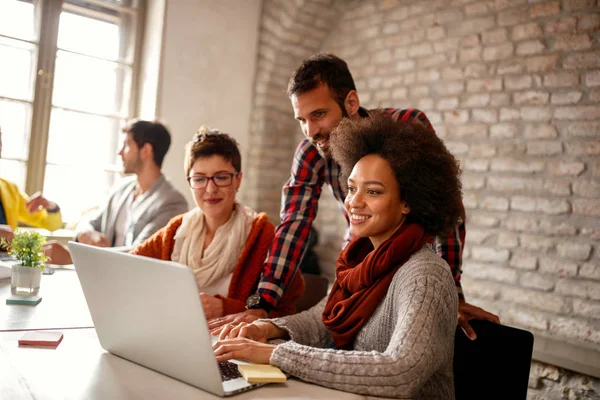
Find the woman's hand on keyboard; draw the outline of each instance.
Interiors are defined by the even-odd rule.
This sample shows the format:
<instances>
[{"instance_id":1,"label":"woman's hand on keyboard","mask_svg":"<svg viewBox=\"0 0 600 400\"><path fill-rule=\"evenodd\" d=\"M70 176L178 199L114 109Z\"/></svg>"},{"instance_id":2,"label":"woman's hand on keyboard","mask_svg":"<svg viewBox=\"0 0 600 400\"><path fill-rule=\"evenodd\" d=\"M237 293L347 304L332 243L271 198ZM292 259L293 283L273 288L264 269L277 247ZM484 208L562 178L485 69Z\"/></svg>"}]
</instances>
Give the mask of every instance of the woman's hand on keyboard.
<instances>
[{"instance_id":1,"label":"woman's hand on keyboard","mask_svg":"<svg viewBox=\"0 0 600 400\"><path fill-rule=\"evenodd\" d=\"M237 337L238 338L221 340L217 341L213 346L213 350L217 361L226 361L231 359L242 360L260 364L269 364L271 356L276 347L276 346L251 340L247 338Z\"/></svg>"}]
</instances>

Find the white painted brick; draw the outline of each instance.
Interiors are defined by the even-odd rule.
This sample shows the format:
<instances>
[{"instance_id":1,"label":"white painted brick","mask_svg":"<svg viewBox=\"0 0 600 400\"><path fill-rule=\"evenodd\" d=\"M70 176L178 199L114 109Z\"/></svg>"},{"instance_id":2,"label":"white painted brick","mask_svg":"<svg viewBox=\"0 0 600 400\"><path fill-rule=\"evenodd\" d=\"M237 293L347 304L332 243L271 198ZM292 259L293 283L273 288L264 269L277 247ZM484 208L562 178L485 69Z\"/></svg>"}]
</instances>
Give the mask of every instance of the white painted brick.
<instances>
[{"instance_id":1,"label":"white painted brick","mask_svg":"<svg viewBox=\"0 0 600 400\"><path fill-rule=\"evenodd\" d=\"M508 191L526 193L540 193L543 187L543 180L536 178L511 177L488 176L488 188L498 192L510 192Z\"/></svg>"},{"instance_id":2,"label":"white painted brick","mask_svg":"<svg viewBox=\"0 0 600 400\"><path fill-rule=\"evenodd\" d=\"M507 106L510 104L510 94L508 93L492 93L491 96L491 100L490 104L492 107Z\"/></svg>"},{"instance_id":3,"label":"white painted brick","mask_svg":"<svg viewBox=\"0 0 600 400\"><path fill-rule=\"evenodd\" d=\"M467 294L469 298L481 298L491 300L496 300L500 298L501 286L495 283L466 278L462 280L464 286L468 288Z\"/></svg>"},{"instance_id":4,"label":"white painted brick","mask_svg":"<svg viewBox=\"0 0 600 400\"><path fill-rule=\"evenodd\" d=\"M493 157L496 153L496 147L492 144L472 144L471 148L469 153L471 157L476 157L480 158Z\"/></svg>"},{"instance_id":5,"label":"white painted brick","mask_svg":"<svg viewBox=\"0 0 600 400\"><path fill-rule=\"evenodd\" d=\"M490 127L490 138L497 139L501 139L512 138L516 136L518 132L518 129L516 125L512 123L502 123L498 124L495 124Z\"/></svg>"},{"instance_id":6,"label":"white painted brick","mask_svg":"<svg viewBox=\"0 0 600 400\"><path fill-rule=\"evenodd\" d=\"M537 38L542 36L542 30L538 24L534 22L518 25L513 27L512 34L512 39L516 41L527 39Z\"/></svg>"},{"instance_id":7,"label":"white painted brick","mask_svg":"<svg viewBox=\"0 0 600 400\"><path fill-rule=\"evenodd\" d=\"M575 31L577 23L577 18L568 16L570 17L566 17L546 22L544 28L546 32L552 34L556 33L571 32Z\"/></svg>"},{"instance_id":8,"label":"white painted brick","mask_svg":"<svg viewBox=\"0 0 600 400\"><path fill-rule=\"evenodd\" d=\"M600 198L600 182L589 180L583 181L580 180L573 182L573 192L578 195L583 197L596 198Z\"/></svg>"},{"instance_id":9,"label":"white painted brick","mask_svg":"<svg viewBox=\"0 0 600 400\"><path fill-rule=\"evenodd\" d=\"M503 172L508 172L529 173L540 172L544 170L544 161L529 161L520 159L512 158L504 158L494 158L491 162L490 167L492 171Z\"/></svg>"},{"instance_id":10,"label":"white painted brick","mask_svg":"<svg viewBox=\"0 0 600 400\"><path fill-rule=\"evenodd\" d=\"M481 38L482 42L486 45L494 45L508 41L507 28L498 28L488 31L481 33Z\"/></svg>"},{"instance_id":11,"label":"white painted brick","mask_svg":"<svg viewBox=\"0 0 600 400\"><path fill-rule=\"evenodd\" d=\"M548 103L549 96L550 96L548 92L530 90L526 91L513 93L513 102L518 105L525 104L530 104L539 105Z\"/></svg>"},{"instance_id":12,"label":"white painted brick","mask_svg":"<svg viewBox=\"0 0 600 400\"><path fill-rule=\"evenodd\" d=\"M459 138L483 138L487 137L488 126L484 124L466 124L464 125L459 125L452 127L451 134Z\"/></svg>"},{"instance_id":13,"label":"white painted brick","mask_svg":"<svg viewBox=\"0 0 600 400\"><path fill-rule=\"evenodd\" d=\"M510 215L503 219L504 224L502 225L508 229L508 230L516 232L538 233L538 223L537 219L524 216Z\"/></svg>"},{"instance_id":14,"label":"white painted brick","mask_svg":"<svg viewBox=\"0 0 600 400\"><path fill-rule=\"evenodd\" d=\"M517 252L512 255L510 262L510 266L519 269L523 270L532 271L537 268L537 258L534 256Z\"/></svg>"},{"instance_id":15,"label":"white painted brick","mask_svg":"<svg viewBox=\"0 0 600 400\"><path fill-rule=\"evenodd\" d=\"M548 164L548 169L552 175L557 176L579 176L585 169L585 163L576 161L571 162L567 161L549 161Z\"/></svg>"},{"instance_id":16,"label":"white painted brick","mask_svg":"<svg viewBox=\"0 0 600 400\"><path fill-rule=\"evenodd\" d=\"M519 141L512 140L506 141L498 143L498 154L504 156L513 156L524 155L526 148L525 144Z\"/></svg>"},{"instance_id":17,"label":"white painted brick","mask_svg":"<svg viewBox=\"0 0 600 400\"><path fill-rule=\"evenodd\" d=\"M558 63L559 57L558 55L543 55L541 56L533 56L525 58L525 67L527 72L544 72L551 71L556 69Z\"/></svg>"},{"instance_id":18,"label":"white painted brick","mask_svg":"<svg viewBox=\"0 0 600 400\"><path fill-rule=\"evenodd\" d=\"M486 64L472 63L473 64L468 64L465 68L464 73L464 77L467 78L481 78L486 75L488 74L488 68Z\"/></svg>"},{"instance_id":19,"label":"white painted brick","mask_svg":"<svg viewBox=\"0 0 600 400\"><path fill-rule=\"evenodd\" d=\"M520 238L521 248L524 250L528 250L537 252L542 253L547 253L554 248L555 243L553 239L542 236L533 235L525 234L521 234Z\"/></svg>"},{"instance_id":20,"label":"white painted brick","mask_svg":"<svg viewBox=\"0 0 600 400\"><path fill-rule=\"evenodd\" d=\"M548 329L548 318L543 314L536 310L529 311L521 307L516 308L510 307L504 307L501 316L503 323L507 324L511 324L529 329L535 329L545 331Z\"/></svg>"},{"instance_id":21,"label":"white painted brick","mask_svg":"<svg viewBox=\"0 0 600 400\"><path fill-rule=\"evenodd\" d=\"M509 207L509 200L503 197L491 196L485 196L480 202L480 208L487 210L500 211L507 211Z\"/></svg>"},{"instance_id":22,"label":"white painted brick","mask_svg":"<svg viewBox=\"0 0 600 400\"><path fill-rule=\"evenodd\" d=\"M536 199L531 197L523 196L515 196L511 198L510 205L510 209L515 211L526 212L535 212L536 208Z\"/></svg>"},{"instance_id":23,"label":"white painted brick","mask_svg":"<svg viewBox=\"0 0 600 400\"><path fill-rule=\"evenodd\" d=\"M592 335L592 327L585 321L561 317L556 317L549 320L549 331L552 333L585 341L589 341Z\"/></svg>"},{"instance_id":24,"label":"white painted brick","mask_svg":"<svg viewBox=\"0 0 600 400\"><path fill-rule=\"evenodd\" d=\"M529 125L529 124L525 126L524 135L526 139L552 139L557 137L558 133L555 126L551 124L543 124Z\"/></svg>"},{"instance_id":25,"label":"white painted brick","mask_svg":"<svg viewBox=\"0 0 600 400\"><path fill-rule=\"evenodd\" d=\"M589 262L591 263L586 263L582 264L580 269L578 274L582 277L596 280L600 280L600 264L597 262Z\"/></svg>"},{"instance_id":26,"label":"white painted brick","mask_svg":"<svg viewBox=\"0 0 600 400\"><path fill-rule=\"evenodd\" d=\"M478 201L477 196L475 193L466 191L463 194L463 204L466 209L476 209L478 206Z\"/></svg>"},{"instance_id":27,"label":"white painted brick","mask_svg":"<svg viewBox=\"0 0 600 400\"><path fill-rule=\"evenodd\" d=\"M572 202L573 211L575 214L591 216L596 217L600 217L600 200L592 199L574 199Z\"/></svg>"},{"instance_id":28,"label":"white painted brick","mask_svg":"<svg viewBox=\"0 0 600 400\"><path fill-rule=\"evenodd\" d=\"M565 71L558 71L554 72L551 72L545 75L543 79L543 85L547 87L571 87L575 86L579 84L579 75L577 72Z\"/></svg>"},{"instance_id":29,"label":"white painted brick","mask_svg":"<svg viewBox=\"0 0 600 400\"><path fill-rule=\"evenodd\" d=\"M562 279L557 282L555 290L558 293L569 295L580 298L596 300L600 300L600 282L594 282L571 279Z\"/></svg>"},{"instance_id":30,"label":"white painted brick","mask_svg":"<svg viewBox=\"0 0 600 400\"><path fill-rule=\"evenodd\" d=\"M583 94L581 91L571 91L567 92L552 93L551 98L551 104L561 105L574 104L578 103L581 99Z\"/></svg>"},{"instance_id":31,"label":"white painted brick","mask_svg":"<svg viewBox=\"0 0 600 400\"><path fill-rule=\"evenodd\" d=\"M542 53L546 47L543 42L537 39L533 40L529 40L522 42L517 45L516 52L517 56L524 56Z\"/></svg>"},{"instance_id":32,"label":"white painted brick","mask_svg":"<svg viewBox=\"0 0 600 400\"><path fill-rule=\"evenodd\" d=\"M542 122L549 121L552 117L552 110L546 107L522 106L520 112L521 118L526 121L538 121Z\"/></svg>"},{"instance_id":33,"label":"white painted brick","mask_svg":"<svg viewBox=\"0 0 600 400\"><path fill-rule=\"evenodd\" d=\"M446 98L440 99L437 104L437 109L442 111L445 110L451 110L457 108L459 103L459 99L456 97L448 97Z\"/></svg>"},{"instance_id":34,"label":"white painted brick","mask_svg":"<svg viewBox=\"0 0 600 400\"><path fill-rule=\"evenodd\" d=\"M467 92L495 91L499 91L502 90L502 77L493 77L486 79L472 79L467 81Z\"/></svg>"},{"instance_id":35,"label":"white painted brick","mask_svg":"<svg viewBox=\"0 0 600 400\"><path fill-rule=\"evenodd\" d=\"M454 110L452 111L444 112L444 121L448 124L463 124L469 121L469 114L468 110Z\"/></svg>"},{"instance_id":36,"label":"white painted brick","mask_svg":"<svg viewBox=\"0 0 600 400\"><path fill-rule=\"evenodd\" d=\"M578 299L573 299L573 310L575 314L588 318L600 319L600 302L594 301L589 301Z\"/></svg>"},{"instance_id":37,"label":"white painted brick","mask_svg":"<svg viewBox=\"0 0 600 400\"><path fill-rule=\"evenodd\" d=\"M504 79L504 84L507 90L519 90L529 88L532 86L532 79L530 75L522 75L518 76L506 76Z\"/></svg>"},{"instance_id":38,"label":"white painted brick","mask_svg":"<svg viewBox=\"0 0 600 400\"><path fill-rule=\"evenodd\" d=\"M584 34L573 35L557 36L552 47L552 50L557 51L566 51L570 52L584 50L588 49L592 47L592 41L587 33L582 33Z\"/></svg>"},{"instance_id":39,"label":"white painted brick","mask_svg":"<svg viewBox=\"0 0 600 400\"><path fill-rule=\"evenodd\" d=\"M490 102L490 94L488 93L483 93L479 94L468 95L462 103L463 107L486 107Z\"/></svg>"},{"instance_id":40,"label":"white painted brick","mask_svg":"<svg viewBox=\"0 0 600 400\"><path fill-rule=\"evenodd\" d=\"M476 279L507 283L516 283L518 278L517 271L511 268L475 262L467 259L464 264L464 275Z\"/></svg>"},{"instance_id":41,"label":"white painted brick","mask_svg":"<svg viewBox=\"0 0 600 400\"><path fill-rule=\"evenodd\" d=\"M543 193L551 195L565 196L569 196L572 194L571 189L570 182L566 181L548 179L544 181L543 188Z\"/></svg>"},{"instance_id":42,"label":"white painted brick","mask_svg":"<svg viewBox=\"0 0 600 400\"><path fill-rule=\"evenodd\" d=\"M498 246L502 248L512 249L517 247L519 244L518 239L519 239L517 234L509 232L500 232L498 235L497 242Z\"/></svg>"},{"instance_id":43,"label":"white painted brick","mask_svg":"<svg viewBox=\"0 0 600 400\"><path fill-rule=\"evenodd\" d=\"M488 239L492 236L493 232L490 231L490 230L474 228L470 228L467 234L467 240L470 245L477 244L482 244ZM487 259L483 261L488 261Z\"/></svg>"},{"instance_id":44,"label":"white painted brick","mask_svg":"<svg viewBox=\"0 0 600 400\"><path fill-rule=\"evenodd\" d=\"M500 75L515 74L523 73L526 69L526 65L523 58L516 59L512 59L504 60L499 63L496 69L496 74Z\"/></svg>"},{"instance_id":45,"label":"white painted brick","mask_svg":"<svg viewBox=\"0 0 600 400\"><path fill-rule=\"evenodd\" d=\"M566 130L568 135L572 137L595 137L600 138L600 122L592 121L577 121L569 124Z\"/></svg>"},{"instance_id":46,"label":"white painted brick","mask_svg":"<svg viewBox=\"0 0 600 400\"><path fill-rule=\"evenodd\" d=\"M582 141L574 142L574 141L566 143L566 149L568 154L576 156L596 156L600 155L600 142L596 140L597 141Z\"/></svg>"},{"instance_id":47,"label":"white painted brick","mask_svg":"<svg viewBox=\"0 0 600 400\"><path fill-rule=\"evenodd\" d=\"M557 215L566 214L570 212L570 203L566 200L562 199L544 198L538 198L536 202L536 212L545 214L550 215Z\"/></svg>"},{"instance_id":48,"label":"white painted brick","mask_svg":"<svg viewBox=\"0 0 600 400\"><path fill-rule=\"evenodd\" d=\"M469 224L485 227L491 227L489 228L497 227L499 223L499 219L496 217L488 215L482 214L475 214L468 218Z\"/></svg>"},{"instance_id":49,"label":"white painted brick","mask_svg":"<svg viewBox=\"0 0 600 400\"><path fill-rule=\"evenodd\" d=\"M527 142L527 154L534 155L552 156L554 155L561 154L563 150L561 141L537 141L533 142Z\"/></svg>"},{"instance_id":50,"label":"white painted brick","mask_svg":"<svg viewBox=\"0 0 600 400\"><path fill-rule=\"evenodd\" d=\"M484 159L473 159L469 158L464 161L464 170L468 171L479 172L484 172L488 170L489 165L489 161Z\"/></svg>"},{"instance_id":51,"label":"white painted brick","mask_svg":"<svg viewBox=\"0 0 600 400\"><path fill-rule=\"evenodd\" d=\"M473 109L471 112L471 116L474 121L478 122L493 123L497 122L498 118L498 112L494 109Z\"/></svg>"},{"instance_id":52,"label":"white painted brick","mask_svg":"<svg viewBox=\"0 0 600 400\"><path fill-rule=\"evenodd\" d=\"M502 292L503 297L510 300L515 303L545 311L556 313L564 313L569 311L568 307L565 301L562 297L549 293L545 293L537 291L527 290L519 288L505 287Z\"/></svg>"},{"instance_id":53,"label":"white painted brick","mask_svg":"<svg viewBox=\"0 0 600 400\"><path fill-rule=\"evenodd\" d=\"M485 187L485 177L471 174L463 174L462 179L463 189L466 190L479 190Z\"/></svg>"},{"instance_id":54,"label":"white painted brick","mask_svg":"<svg viewBox=\"0 0 600 400\"><path fill-rule=\"evenodd\" d=\"M556 107L554 114L554 118L568 120L589 120L600 119L600 107L596 106L566 106L564 107Z\"/></svg>"},{"instance_id":55,"label":"white painted brick","mask_svg":"<svg viewBox=\"0 0 600 400\"><path fill-rule=\"evenodd\" d=\"M550 278L545 275L533 272L523 272L519 280L519 284L524 287L531 288L542 291L549 291L553 289L555 284L555 279Z\"/></svg>"},{"instance_id":56,"label":"white painted brick","mask_svg":"<svg viewBox=\"0 0 600 400\"><path fill-rule=\"evenodd\" d=\"M570 259L581 261L586 261L588 260L592 250L591 245L583 243L562 242L557 245L557 251L560 257Z\"/></svg>"},{"instance_id":57,"label":"white painted brick","mask_svg":"<svg viewBox=\"0 0 600 400\"><path fill-rule=\"evenodd\" d=\"M499 120L502 121L519 121L521 118L521 113L519 109L505 108L504 107L500 109Z\"/></svg>"},{"instance_id":58,"label":"white painted brick","mask_svg":"<svg viewBox=\"0 0 600 400\"><path fill-rule=\"evenodd\" d=\"M567 52L562 64L565 69L577 69L577 70L589 68L596 68L600 67L600 59L597 51L590 51L588 52Z\"/></svg>"},{"instance_id":59,"label":"white painted brick","mask_svg":"<svg viewBox=\"0 0 600 400\"><path fill-rule=\"evenodd\" d=\"M555 275L563 277L573 277L577 275L578 265L575 263L563 260L557 259L553 257L539 257L539 271L544 273L549 274Z\"/></svg>"}]
</instances>

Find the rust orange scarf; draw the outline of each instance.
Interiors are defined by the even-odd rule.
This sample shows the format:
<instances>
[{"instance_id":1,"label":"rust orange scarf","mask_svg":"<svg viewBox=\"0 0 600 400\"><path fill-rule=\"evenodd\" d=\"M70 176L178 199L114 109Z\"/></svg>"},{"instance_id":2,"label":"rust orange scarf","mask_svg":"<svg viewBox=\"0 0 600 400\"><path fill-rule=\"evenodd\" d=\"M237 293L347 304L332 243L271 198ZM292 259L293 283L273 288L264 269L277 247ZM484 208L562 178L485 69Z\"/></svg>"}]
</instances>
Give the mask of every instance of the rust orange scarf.
<instances>
[{"instance_id":1,"label":"rust orange scarf","mask_svg":"<svg viewBox=\"0 0 600 400\"><path fill-rule=\"evenodd\" d=\"M358 332L369 319L385 296L389 286L396 272L410 257L424 245L431 242L431 236L425 232L424 228L418 224L403 224L391 237L375 250L369 238L358 238L351 242L342 252L337 260L336 279L330 294L322 316L324 325L332 332L336 347L340 349L350 349Z\"/></svg>"}]
</instances>

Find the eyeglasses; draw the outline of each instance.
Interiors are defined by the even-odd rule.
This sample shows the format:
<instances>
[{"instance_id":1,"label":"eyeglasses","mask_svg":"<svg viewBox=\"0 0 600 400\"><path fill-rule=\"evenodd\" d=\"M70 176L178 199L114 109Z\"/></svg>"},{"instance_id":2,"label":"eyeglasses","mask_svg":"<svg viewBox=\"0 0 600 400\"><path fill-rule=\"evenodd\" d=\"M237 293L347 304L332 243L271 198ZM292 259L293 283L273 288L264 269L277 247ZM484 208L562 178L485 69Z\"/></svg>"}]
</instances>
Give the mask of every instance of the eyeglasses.
<instances>
[{"instance_id":1,"label":"eyeglasses","mask_svg":"<svg viewBox=\"0 0 600 400\"><path fill-rule=\"evenodd\" d=\"M212 180L214 184L218 187L226 187L232 185L233 177L238 175L238 173L223 172L213 176L195 175L187 178L189 185L192 189L203 189L208 186L208 182Z\"/></svg>"}]
</instances>

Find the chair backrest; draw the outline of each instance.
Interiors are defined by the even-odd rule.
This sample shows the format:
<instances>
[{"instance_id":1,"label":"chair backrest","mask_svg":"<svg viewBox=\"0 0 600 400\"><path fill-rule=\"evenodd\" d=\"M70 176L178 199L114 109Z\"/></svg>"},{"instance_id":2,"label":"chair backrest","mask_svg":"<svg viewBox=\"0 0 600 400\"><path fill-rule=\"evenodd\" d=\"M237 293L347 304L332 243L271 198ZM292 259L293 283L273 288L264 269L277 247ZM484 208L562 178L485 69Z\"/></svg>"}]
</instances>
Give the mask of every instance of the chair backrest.
<instances>
[{"instance_id":1,"label":"chair backrest","mask_svg":"<svg viewBox=\"0 0 600 400\"><path fill-rule=\"evenodd\" d=\"M471 324L477 335L477 339L473 342L465 335L461 328L457 327L455 338L454 361L454 378L456 399L509 399L513 400L526 399L534 338L531 332L503 325L499 325L488 321L472 320Z\"/></svg>"},{"instance_id":2,"label":"chair backrest","mask_svg":"<svg viewBox=\"0 0 600 400\"><path fill-rule=\"evenodd\" d=\"M296 312L300 312L311 308L327 295L328 285L328 280L325 276L303 273L303 277L305 282L305 290L303 294L296 302Z\"/></svg>"}]
</instances>

